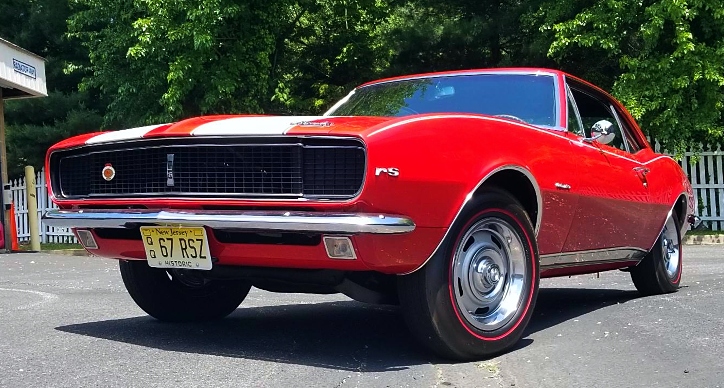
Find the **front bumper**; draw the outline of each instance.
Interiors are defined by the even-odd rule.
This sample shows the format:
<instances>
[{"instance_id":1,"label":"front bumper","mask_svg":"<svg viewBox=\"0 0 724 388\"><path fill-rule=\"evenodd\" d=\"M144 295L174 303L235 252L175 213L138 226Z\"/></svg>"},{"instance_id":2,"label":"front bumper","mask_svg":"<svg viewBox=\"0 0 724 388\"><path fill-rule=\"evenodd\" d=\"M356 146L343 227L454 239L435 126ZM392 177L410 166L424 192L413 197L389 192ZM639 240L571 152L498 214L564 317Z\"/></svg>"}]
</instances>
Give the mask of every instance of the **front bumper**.
<instances>
[{"instance_id":1,"label":"front bumper","mask_svg":"<svg viewBox=\"0 0 724 388\"><path fill-rule=\"evenodd\" d=\"M247 230L301 232L312 232L332 234L396 234L412 232L415 228L414 221L403 216L380 214L354 213L339 213L264 211L157 210L121 209L106 210L86 209L50 211L43 216L44 224L55 227L86 228L129 228L141 225L173 225L206 226L214 229L227 230Z\"/></svg>"}]
</instances>

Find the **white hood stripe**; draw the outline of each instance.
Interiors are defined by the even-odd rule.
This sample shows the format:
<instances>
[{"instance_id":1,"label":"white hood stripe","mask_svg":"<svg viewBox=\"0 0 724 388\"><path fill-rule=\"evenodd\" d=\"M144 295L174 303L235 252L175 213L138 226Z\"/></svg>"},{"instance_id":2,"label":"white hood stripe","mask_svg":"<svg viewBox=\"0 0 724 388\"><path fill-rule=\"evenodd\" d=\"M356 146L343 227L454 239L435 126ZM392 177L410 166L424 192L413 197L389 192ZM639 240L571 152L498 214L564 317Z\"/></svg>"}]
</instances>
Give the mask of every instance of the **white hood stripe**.
<instances>
[{"instance_id":1,"label":"white hood stripe","mask_svg":"<svg viewBox=\"0 0 724 388\"><path fill-rule=\"evenodd\" d=\"M128 140L139 139L151 131L167 124L161 124L159 125L153 125L122 130L108 132L91 138L86 141L86 144L93 144L104 143Z\"/></svg>"},{"instance_id":2,"label":"white hood stripe","mask_svg":"<svg viewBox=\"0 0 724 388\"><path fill-rule=\"evenodd\" d=\"M235 135L251 136L266 135L282 135L295 126L302 122L324 119L326 117L320 116L264 116L260 117L243 117L224 119L203 124L191 131L191 136L212 136Z\"/></svg>"}]
</instances>

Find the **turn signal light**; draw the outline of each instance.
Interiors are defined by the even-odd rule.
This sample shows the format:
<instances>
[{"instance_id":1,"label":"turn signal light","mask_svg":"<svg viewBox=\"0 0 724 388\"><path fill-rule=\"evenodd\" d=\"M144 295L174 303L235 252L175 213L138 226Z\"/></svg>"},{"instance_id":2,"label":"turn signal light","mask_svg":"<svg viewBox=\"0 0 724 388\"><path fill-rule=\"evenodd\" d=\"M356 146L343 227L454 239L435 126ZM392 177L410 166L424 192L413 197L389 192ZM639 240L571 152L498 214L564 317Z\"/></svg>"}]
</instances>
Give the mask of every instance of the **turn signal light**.
<instances>
[{"instance_id":1,"label":"turn signal light","mask_svg":"<svg viewBox=\"0 0 724 388\"><path fill-rule=\"evenodd\" d=\"M336 237L324 236L323 239L328 256L333 259L356 259L356 255L351 241L349 237Z\"/></svg>"},{"instance_id":2,"label":"turn signal light","mask_svg":"<svg viewBox=\"0 0 724 388\"><path fill-rule=\"evenodd\" d=\"M87 249L99 249L92 233L88 230L76 230L76 233L81 244Z\"/></svg>"}]
</instances>

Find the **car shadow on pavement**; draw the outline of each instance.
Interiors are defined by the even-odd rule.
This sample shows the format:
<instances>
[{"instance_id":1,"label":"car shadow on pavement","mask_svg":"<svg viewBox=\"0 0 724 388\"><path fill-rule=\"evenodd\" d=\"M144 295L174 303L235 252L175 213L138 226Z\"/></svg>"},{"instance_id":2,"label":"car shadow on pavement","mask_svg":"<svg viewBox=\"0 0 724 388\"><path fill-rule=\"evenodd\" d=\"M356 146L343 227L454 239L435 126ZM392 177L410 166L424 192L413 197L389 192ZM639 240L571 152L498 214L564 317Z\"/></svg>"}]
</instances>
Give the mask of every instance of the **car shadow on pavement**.
<instances>
[{"instance_id":1,"label":"car shadow on pavement","mask_svg":"<svg viewBox=\"0 0 724 388\"><path fill-rule=\"evenodd\" d=\"M199 323L163 323L147 316L67 325L55 328L60 331L166 350L296 364L359 372L377 372L403 370L412 365L435 363L439 360L422 352L413 341L396 307L369 305L353 301L341 301L311 304L283 305L264 307L241 307L222 321Z\"/></svg>"},{"instance_id":2,"label":"car shadow on pavement","mask_svg":"<svg viewBox=\"0 0 724 388\"><path fill-rule=\"evenodd\" d=\"M637 291L612 289L554 288L541 288L539 294L533 316L525 332L524 337L537 332L542 331L566 321L606 307L627 302L642 296Z\"/></svg>"},{"instance_id":3,"label":"car shadow on pavement","mask_svg":"<svg viewBox=\"0 0 724 388\"><path fill-rule=\"evenodd\" d=\"M431 355L414 342L397 307L368 305L352 301L322 303L240 308L227 318L218 322L174 324L163 323L147 316L74 324L57 327L59 331L165 350L287 363L361 372L378 372L403 370L413 365L450 362ZM533 340L525 337L570 319L639 296L636 292L616 290L582 289L561 288L557 289L541 289L534 315L523 338L513 351L532 344Z\"/></svg>"}]
</instances>

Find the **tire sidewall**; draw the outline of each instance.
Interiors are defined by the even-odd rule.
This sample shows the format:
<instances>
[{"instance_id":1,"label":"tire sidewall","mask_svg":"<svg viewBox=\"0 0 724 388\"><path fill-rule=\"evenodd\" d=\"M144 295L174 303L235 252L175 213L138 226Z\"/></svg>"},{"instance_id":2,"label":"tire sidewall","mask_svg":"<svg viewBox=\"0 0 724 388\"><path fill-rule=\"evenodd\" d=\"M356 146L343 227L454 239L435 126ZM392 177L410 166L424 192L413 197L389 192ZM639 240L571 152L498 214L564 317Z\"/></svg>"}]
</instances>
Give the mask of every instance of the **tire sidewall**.
<instances>
[{"instance_id":1,"label":"tire sidewall","mask_svg":"<svg viewBox=\"0 0 724 388\"><path fill-rule=\"evenodd\" d=\"M681 233L679 227L674 227L677 238L679 262L676 275L673 279L669 277L666 269L663 256L664 254L662 240L664 237L664 233L662 232L656 242L655 259L654 263L656 274L660 284L665 292L674 292L679 288L683 269L683 254ZM678 226L678 220L675 214L672 214L673 222L675 226Z\"/></svg>"},{"instance_id":2,"label":"tire sidewall","mask_svg":"<svg viewBox=\"0 0 724 388\"><path fill-rule=\"evenodd\" d=\"M464 349L471 355L497 353L511 346L519 340L532 314L537 296L539 283L539 264L534 232L529 219L522 207L508 194L496 191L485 194L469 203L458 218L459 222L454 224L445 240L431 260L425 267L427 283L435 294L433 298L427 298L435 303L430 306L439 335L449 342L454 343L453 349ZM499 218L505 221L514 229L524 246L526 267L523 298L519 309L506 325L492 331L483 331L471 325L462 315L455 300L452 273L452 263L461 239L470 227L479 221L491 217Z\"/></svg>"},{"instance_id":3,"label":"tire sidewall","mask_svg":"<svg viewBox=\"0 0 724 388\"><path fill-rule=\"evenodd\" d=\"M132 298L140 308L150 315L162 321L201 321L219 319L233 312L245 298L252 286L245 282L215 279L205 286L198 288L187 287L168 277L165 270L149 267L145 261L128 261L120 260L119 264L124 285Z\"/></svg>"}]
</instances>

